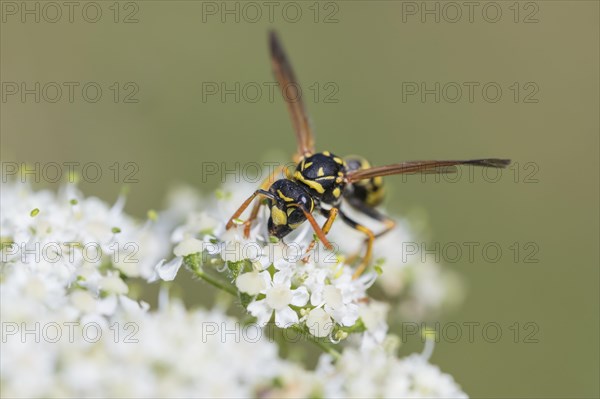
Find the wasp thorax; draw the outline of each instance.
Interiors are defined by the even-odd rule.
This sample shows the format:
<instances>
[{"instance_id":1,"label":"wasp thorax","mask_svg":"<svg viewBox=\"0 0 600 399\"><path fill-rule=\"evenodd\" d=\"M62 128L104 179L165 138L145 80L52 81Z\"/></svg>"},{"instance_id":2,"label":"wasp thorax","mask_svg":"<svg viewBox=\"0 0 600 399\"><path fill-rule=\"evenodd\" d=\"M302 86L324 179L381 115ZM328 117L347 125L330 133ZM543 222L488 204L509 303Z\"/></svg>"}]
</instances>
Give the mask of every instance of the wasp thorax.
<instances>
[{"instance_id":1,"label":"wasp thorax","mask_svg":"<svg viewBox=\"0 0 600 399\"><path fill-rule=\"evenodd\" d=\"M336 205L341 201L343 190L345 186L345 180L346 166L344 160L327 151L326 152L318 153L305 158L299 163L293 177L308 188L313 195L319 200L327 204Z\"/></svg>"},{"instance_id":2,"label":"wasp thorax","mask_svg":"<svg viewBox=\"0 0 600 399\"><path fill-rule=\"evenodd\" d=\"M313 211L314 207L313 201L308 190L296 182L291 180L282 179L273 183L268 191L274 195L274 199L269 199L270 215L268 223L268 229L270 235L278 238L282 238L301 225L306 219L303 209L309 213Z\"/></svg>"},{"instance_id":3,"label":"wasp thorax","mask_svg":"<svg viewBox=\"0 0 600 399\"><path fill-rule=\"evenodd\" d=\"M358 181L351 184L348 187L345 194L347 198L352 197L369 206L374 207L380 204L383 200L385 191L382 177L379 176ZM371 165L369 161L363 157L356 155L352 155L344 158L346 163L348 172L358 170L363 170L371 168Z\"/></svg>"}]
</instances>

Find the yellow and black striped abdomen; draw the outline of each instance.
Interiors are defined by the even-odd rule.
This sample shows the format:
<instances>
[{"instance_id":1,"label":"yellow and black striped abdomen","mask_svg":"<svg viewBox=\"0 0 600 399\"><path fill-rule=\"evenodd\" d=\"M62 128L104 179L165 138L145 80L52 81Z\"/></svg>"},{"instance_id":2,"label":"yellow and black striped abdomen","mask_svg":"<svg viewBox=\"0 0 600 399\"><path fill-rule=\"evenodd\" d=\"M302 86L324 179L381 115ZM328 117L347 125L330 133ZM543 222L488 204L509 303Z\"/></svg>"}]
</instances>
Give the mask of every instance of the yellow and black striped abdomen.
<instances>
[{"instance_id":1,"label":"yellow and black striped abdomen","mask_svg":"<svg viewBox=\"0 0 600 399\"><path fill-rule=\"evenodd\" d=\"M348 185L345 194L346 198L352 198L372 207L380 205L384 198L385 190L382 177L379 176L358 181ZM368 160L360 156L352 155L345 158L345 160L347 167L347 171L362 170L370 168L372 167Z\"/></svg>"}]
</instances>

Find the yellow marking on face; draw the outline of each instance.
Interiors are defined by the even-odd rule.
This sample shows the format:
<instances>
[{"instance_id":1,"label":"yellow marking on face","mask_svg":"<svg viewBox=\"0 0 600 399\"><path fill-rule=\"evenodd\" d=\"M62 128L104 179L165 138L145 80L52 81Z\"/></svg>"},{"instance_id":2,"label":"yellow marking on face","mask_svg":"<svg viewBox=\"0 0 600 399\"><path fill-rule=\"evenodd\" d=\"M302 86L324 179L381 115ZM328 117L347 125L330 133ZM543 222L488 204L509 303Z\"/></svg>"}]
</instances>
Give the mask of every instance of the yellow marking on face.
<instances>
[{"instance_id":1,"label":"yellow marking on face","mask_svg":"<svg viewBox=\"0 0 600 399\"><path fill-rule=\"evenodd\" d=\"M343 164L343 160L342 159L338 157L335 157L333 158L335 162L339 164Z\"/></svg>"},{"instance_id":2,"label":"yellow marking on face","mask_svg":"<svg viewBox=\"0 0 600 399\"><path fill-rule=\"evenodd\" d=\"M324 176L325 172L324 174L324 170L323 167L321 167L318 169L317 176L320 177Z\"/></svg>"},{"instance_id":3,"label":"yellow marking on face","mask_svg":"<svg viewBox=\"0 0 600 399\"><path fill-rule=\"evenodd\" d=\"M271 214L273 221L275 225L286 225L287 223L287 217L286 213L275 206L274 205L271 209Z\"/></svg>"},{"instance_id":4,"label":"yellow marking on face","mask_svg":"<svg viewBox=\"0 0 600 399\"><path fill-rule=\"evenodd\" d=\"M287 216L289 217L294 211L295 210L294 207L288 207L286 210Z\"/></svg>"},{"instance_id":5,"label":"yellow marking on face","mask_svg":"<svg viewBox=\"0 0 600 399\"><path fill-rule=\"evenodd\" d=\"M326 156L331 156L331 153L328 151L323 151L322 154Z\"/></svg>"},{"instance_id":6,"label":"yellow marking on face","mask_svg":"<svg viewBox=\"0 0 600 399\"><path fill-rule=\"evenodd\" d=\"M337 199L341 195L341 191L339 187L337 187L333 190L333 194Z\"/></svg>"},{"instance_id":7,"label":"yellow marking on face","mask_svg":"<svg viewBox=\"0 0 600 399\"><path fill-rule=\"evenodd\" d=\"M303 222L304 221L292 224L289 224L288 227L292 228L290 229L295 229L300 226Z\"/></svg>"},{"instance_id":8,"label":"yellow marking on face","mask_svg":"<svg viewBox=\"0 0 600 399\"><path fill-rule=\"evenodd\" d=\"M294 202L294 199L289 197L287 197L279 190L277 190L277 192L278 196L284 200L284 201L289 202Z\"/></svg>"},{"instance_id":9,"label":"yellow marking on face","mask_svg":"<svg viewBox=\"0 0 600 399\"><path fill-rule=\"evenodd\" d=\"M321 184L315 181L305 179L303 175L299 172L295 172L294 177L295 178L321 194L323 194L325 190Z\"/></svg>"}]
</instances>

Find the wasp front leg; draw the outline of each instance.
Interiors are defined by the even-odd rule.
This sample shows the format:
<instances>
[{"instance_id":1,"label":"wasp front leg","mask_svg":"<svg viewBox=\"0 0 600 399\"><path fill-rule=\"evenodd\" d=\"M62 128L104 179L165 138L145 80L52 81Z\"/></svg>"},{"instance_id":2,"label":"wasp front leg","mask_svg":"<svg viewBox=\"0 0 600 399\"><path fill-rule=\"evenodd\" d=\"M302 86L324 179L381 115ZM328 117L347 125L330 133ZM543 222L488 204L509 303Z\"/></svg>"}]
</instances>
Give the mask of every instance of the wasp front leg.
<instances>
[{"instance_id":1,"label":"wasp front leg","mask_svg":"<svg viewBox=\"0 0 600 399\"><path fill-rule=\"evenodd\" d=\"M269 198L274 198L273 194L272 194L267 191L261 189L257 189L252 195L247 198L244 202L238 209L231 217L228 221L226 225L226 230L229 230L234 225L234 221L240 217L240 216L247 208L257 196L263 196Z\"/></svg>"},{"instance_id":2,"label":"wasp front leg","mask_svg":"<svg viewBox=\"0 0 600 399\"><path fill-rule=\"evenodd\" d=\"M331 227L339 212L338 208L333 208L328 211L324 210L322 212L327 219L321 228L323 235L327 235L331 228ZM309 262L310 255L308 255L313 249L317 243L318 239L313 239L305 251L306 256L301 260L305 263Z\"/></svg>"}]
</instances>

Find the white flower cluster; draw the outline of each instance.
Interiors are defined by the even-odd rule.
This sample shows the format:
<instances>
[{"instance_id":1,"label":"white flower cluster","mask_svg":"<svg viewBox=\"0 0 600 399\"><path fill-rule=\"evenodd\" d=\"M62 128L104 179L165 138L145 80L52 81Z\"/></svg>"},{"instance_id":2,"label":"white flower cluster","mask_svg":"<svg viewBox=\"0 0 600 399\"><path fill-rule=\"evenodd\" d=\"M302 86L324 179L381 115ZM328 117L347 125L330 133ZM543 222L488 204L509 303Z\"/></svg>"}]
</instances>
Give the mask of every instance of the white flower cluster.
<instances>
[{"instance_id":1,"label":"white flower cluster","mask_svg":"<svg viewBox=\"0 0 600 399\"><path fill-rule=\"evenodd\" d=\"M55 332L48 331L48 336L36 341L30 332L29 339L21 340L20 333L6 337L1 359L2 377L2 397L202 397L206 398L225 397L256 397L268 393L278 396L286 390L298 389L289 382L287 387L278 382L283 375L294 376L296 382L303 378L309 381L296 396L311 395L319 386L318 382L299 366L279 358L277 354L277 346L258 334L256 329L244 331L238 322L219 311L187 311L180 302L174 302L154 312L146 312L134 305L113 315L109 323L85 321L74 326L69 336L64 322L57 323L62 333L61 338L54 343ZM92 330L91 325L99 326Z\"/></svg>"},{"instance_id":2,"label":"white flower cluster","mask_svg":"<svg viewBox=\"0 0 600 399\"><path fill-rule=\"evenodd\" d=\"M11 182L2 184L0 212L0 223L2 247L1 255L3 279L2 296L15 297L22 296L21 306L4 309L12 317L19 316L14 313L29 313L26 304L31 305L33 313L41 303L51 311L70 311L72 315L85 314L111 315L118 306L119 298L128 295L129 288L124 279L137 277L148 278L152 275L155 264L170 249L166 239L157 234L152 219L141 225L123 212L124 198L120 198L112 207L95 197L84 198L74 185L64 185L57 194L49 190L35 191L27 184ZM24 303L28 299L35 299L31 303Z\"/></svg>"},{"instance_id":3,"label":"white flower cluster","mask_svg":"<svg viewBox=\"0 0 600 399\"><path fill-rule=\"evenodd\" d=\"M194 202L185 213L201 204L205 211L191 215L187 223L165 236L165 226L174 226L183 213L171 208L158 216L152 212L147 222L141 224L123 213L123 199L112 207L95 198L84 198L74 186L65 186L56 194L50 191L35 191L25 184L11 183L1 185L0 311L2 323L0 390L3 397L79 397L84 396L139 397L466 397L452 378L427 362L427 355L413 355L399 360L386 348L388 304L370 299L366 293L378 275L372 271L355 280L343 252L329 253L320 246L305 263L303 250L312 238L308 229L301 229L285 244L266 241L261 235L264 225L258 223L251 232L252 240L245 240L240 231L225 232L223 223L245 192L239 189L214 201L199 199L188 191L185 199L177 198L179 210ZM148 281L173 279L183 263L199 276L222 277L223 288L238 295L248 312L256 318L256 324L239 323L219 309L189 311L178 301L169 300L164 289L157 310L134 300L130 282L134 276ZM314 371L280 357L278 345L260 328L273 319L277 327L297 327L300 333L335 342L353 335L340 355L330 351L323 355ZM172 262L158 262L172 242L176 245ZM123 245L129 243L136 245L134 253ZM295 246L301 252L289 253Z\"/></svg>"},{"instance_id":4,"label":"white flower cluster","mask_svg":"<svg viewBox=\"0 0 600 399\"><path fill-rule=\"evenodd\" d=\"M384 398L464 398L468 397L459 387L450 375L442 373L438 367L430 364L425 356L417 353L401 359L385 352L382 348L378 347L368 351L361 351L351 348L344 350L341 358L334 365L328 356L324 355L321 359L316 373L328 382L324 386L324 396L331 398L337 397Z\"/></svg>"}]
</instances>

